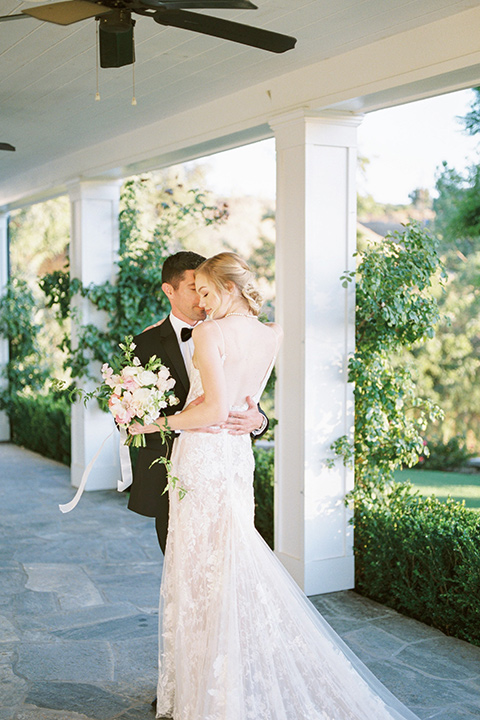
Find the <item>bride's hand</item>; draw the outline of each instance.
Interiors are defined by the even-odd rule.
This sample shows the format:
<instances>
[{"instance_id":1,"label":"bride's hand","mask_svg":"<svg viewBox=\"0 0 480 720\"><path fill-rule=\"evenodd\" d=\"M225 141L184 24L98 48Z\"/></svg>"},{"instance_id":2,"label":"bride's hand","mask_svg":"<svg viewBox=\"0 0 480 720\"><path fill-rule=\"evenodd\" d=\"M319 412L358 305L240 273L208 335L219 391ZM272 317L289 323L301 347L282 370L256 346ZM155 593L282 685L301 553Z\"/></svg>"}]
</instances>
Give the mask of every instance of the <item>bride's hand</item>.
<instances>
[{"instance_id":1,"label":"bride's hand","mask_svg":"<svg viewBox=\"0 0 480 720\"><path fill-rule=\"evenodd\" d=\"M137 422L136 422L129 426L128 430L129 434L133 435L144 434L148 434L156 432L159 432L159 428L157 424L143 425Z\"/></svg>"},{"instance_id":2,"label":"bride's hand","mask_svg":"<svg viewBox=\"0 0 480 720\"><path fill-rule=\"evenodd\" d=\"M128 427L128 433L132 435L136 435L144 433L147 426L141 425L140 423L136 422L134 423Z\"/></svg>"}]
</instances>

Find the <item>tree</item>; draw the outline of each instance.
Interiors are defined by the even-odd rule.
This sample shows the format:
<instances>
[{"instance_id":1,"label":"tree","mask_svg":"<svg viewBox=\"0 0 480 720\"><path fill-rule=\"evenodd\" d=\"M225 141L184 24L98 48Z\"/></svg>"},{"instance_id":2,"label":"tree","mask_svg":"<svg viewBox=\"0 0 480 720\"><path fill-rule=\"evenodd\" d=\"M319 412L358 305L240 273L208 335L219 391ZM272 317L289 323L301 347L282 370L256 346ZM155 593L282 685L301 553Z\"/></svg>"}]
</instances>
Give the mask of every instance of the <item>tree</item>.
<instances>
[{"instance_id":1,"label":"tree","mask_svg":"<svg viewBox=\"0 0 480 720\"><path fill-rule=\"evenodd\" d=\"M473 165L463 173L443 163L437 176L436 187L434 231L439 239L439 246L447 271L447 279L443 292L436 290L441 318L434 337L404 356L414 363L414 376L421 393L433 402L441 404L445 412L445 419L440 428L430 424L427 428L427 439L444 443L456 437L467 439L471 450L478 448L478 424L480 417L480 389L477 381L480 364L480 165ZM471 110L463 120L467 131L473 135L480 131L480 89L476 88Z\"/></svg>"},{"instance_id":2,"label":"tree","mask_svg":"<svg viewBox=\"0 0 480 720\"><path fill-rule=\"evenodd\" d=\"M66 196L54 199L12 212L9 221L11 271L12 277L20 277L28 281L31 288L37 283L38 277L57 267L62 267L67 257L70 234L70 223L69 202Z\"/></svg>"},{"instance_id":3,"label":"tree","mask_svg":"<svg viewBox=\"0 0 480 720\"><path fill-rule=\"evenodd\" d=\"M480 250L480 166L472 166L463 174L450 167L444 162L437 177L436 184L437 198L434 199L433 206L436 216L434 224L434 229L440 240L440 249L447 257L447 264L454 270L456 266L456 257L460 254L467 257Z\"/></svg>"},{"instance_id":4,"label":"tree","mask_svg":"<svg viewBox=\"0 0 480 720\"><path fill-rule=\"evenodd\" d=\"M405 360L413 363L413 374L420 392L433 402L441 405L446 417L440 427L429 425L426 431L428 439L434 443L438 441L443 443L455 437L461 437L473 450L478 442L478 430L480 419L480 388L478 381L480 370L480 251L466 256L450 253L448 274L442 292L438 287L435 291L438 299L440 320L437 326L435 336L405 355Z\"/></svg>"},{"instance_id":5,"label":"tree","mask_svg":"<svg viewBox=\"0 0 480 720\"><path fill-rule=\"evenodd\" d=\"M429 190L425 188L417 188L410 193L409 194L409 198L413 207L421 211L432 207L432 199Z\"/></svg>"},{"instance_id":6,"label":"tree","mask_svg":"<svg viewBox=\"0 0 480 720\"><path fill-rule=\"evenodd\" d=\"M472 89L474 94L471 104L471 109L463 118L459 118L463 121L467 133L474 136L480 132L480 88L478 87Z\"/></svg>"}]
</instances>

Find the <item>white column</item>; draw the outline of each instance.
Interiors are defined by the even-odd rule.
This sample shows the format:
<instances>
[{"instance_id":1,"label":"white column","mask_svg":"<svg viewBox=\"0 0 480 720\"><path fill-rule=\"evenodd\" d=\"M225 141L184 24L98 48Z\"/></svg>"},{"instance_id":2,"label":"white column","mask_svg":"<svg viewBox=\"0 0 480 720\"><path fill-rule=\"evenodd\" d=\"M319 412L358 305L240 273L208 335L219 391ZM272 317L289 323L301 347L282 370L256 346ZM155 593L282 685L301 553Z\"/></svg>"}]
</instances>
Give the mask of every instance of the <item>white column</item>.
<instances>
[{"instance_id":1,"label":"white column","mask_svg":"<svg viewBox=\"0 0 480 720\"><path fill-rule=\"evenodd\" d=\"M8 227L8 213L0 212L0 297L4 294L8 280L9 266ZM2 375L0 375L0 384L3 390L8 381L3 374L9 359L9 346L8 339L0 337L0 371ZM0 411L0 441L8 441L10 438L10 425L8 416L5 411Z\"/></svg>"},{"instance_id":2,"label":"white column","mask_svg":"<svg viewBox=\"0 0 480 720\"><path fill-rule=\"evenodd\" d=\"M68 187L71 204L71 234L70 259L72 276L80 279L84 285L97 284L114 279L119 242L118 218L120 183L116 181L80 181ZM72 461L71 470L72 486L78 487L84 470L104 439L115 428L110 415L101 411L96 401L90 401L86 408L82 400L72 406ZM103 449L89 477L85 490L98 490L116 487L119 471L117 430ZM96 310L88 300L77 297L73 303L83 324L91 323L105 328L107 318L104 313ZM101 381L99 362L91 362L91 372ZM88 390L95 386L94 382L80 380L79 385ZM77 340L74 325L72 331L72 342L75 347Z\"/></svg>"},{"instance_id":3,"label":"white column","mask_svg":"<svg viewBox=\"0 0 480 720\"><path fill-rule=\"evenodd\" d=\"M343 289L340 274L353 268L356 237L356 129L362 118L349 114L326 114L307 117L302 110L272 121L277 151L277 261L276 265L277 317L286 334L278 364L276 457L275 552L298 583L308 595L352 588L354 584L353 538L349 512L344 505L345 494L353 488L353 471L346 469L339 460L331 470L326 465L331 443L342 434L352 435L354 418L353 392L347 381L347 361L354 348L354 288Z\"/></svg>"}]
</instances>

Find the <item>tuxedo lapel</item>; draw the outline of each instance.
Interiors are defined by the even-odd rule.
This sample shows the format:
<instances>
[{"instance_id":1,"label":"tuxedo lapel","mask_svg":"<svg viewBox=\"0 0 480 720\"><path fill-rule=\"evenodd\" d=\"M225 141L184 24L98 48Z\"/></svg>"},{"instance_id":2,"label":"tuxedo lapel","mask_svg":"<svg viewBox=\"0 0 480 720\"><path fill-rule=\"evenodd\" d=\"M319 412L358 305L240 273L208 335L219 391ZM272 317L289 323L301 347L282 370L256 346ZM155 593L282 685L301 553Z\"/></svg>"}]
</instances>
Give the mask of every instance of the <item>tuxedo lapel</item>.
<instances>
[{"instance_id":1,"label":"tuxedo lapel","mask_svg":"<svg viewBox=\"0 0 480 720\"><path fill-rule=\"evenodd\" d=\"M174 368L179 380L185 389L185 393L188 393L189 387L189 380L184 361L179 345L177 337L169 318L169 316L158 328L161 337L162 353L161 359L166 364Z\"/></svg>"}]
</instances>

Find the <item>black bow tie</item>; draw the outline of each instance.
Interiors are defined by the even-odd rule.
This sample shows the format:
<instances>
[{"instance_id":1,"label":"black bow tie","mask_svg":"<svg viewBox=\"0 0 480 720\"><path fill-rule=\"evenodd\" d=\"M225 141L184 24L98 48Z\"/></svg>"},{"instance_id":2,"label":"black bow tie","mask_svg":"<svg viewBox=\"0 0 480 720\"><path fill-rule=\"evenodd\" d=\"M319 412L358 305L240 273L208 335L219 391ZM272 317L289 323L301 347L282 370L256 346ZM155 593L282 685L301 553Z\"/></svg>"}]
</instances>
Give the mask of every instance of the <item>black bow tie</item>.
<instances>
[{"instance_id":1,"label":"black bow tie","mask_svg":"<svg viewBox=\"0 0 480 720\"><path fill-rule=\"evenodd\" d=\"M191 337L193 328L182 327L181 332L181 338L182 342L184 342L188 341Z\"/></svg>"}]
</instances>

